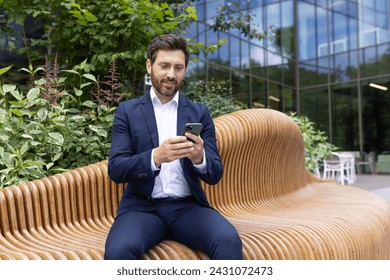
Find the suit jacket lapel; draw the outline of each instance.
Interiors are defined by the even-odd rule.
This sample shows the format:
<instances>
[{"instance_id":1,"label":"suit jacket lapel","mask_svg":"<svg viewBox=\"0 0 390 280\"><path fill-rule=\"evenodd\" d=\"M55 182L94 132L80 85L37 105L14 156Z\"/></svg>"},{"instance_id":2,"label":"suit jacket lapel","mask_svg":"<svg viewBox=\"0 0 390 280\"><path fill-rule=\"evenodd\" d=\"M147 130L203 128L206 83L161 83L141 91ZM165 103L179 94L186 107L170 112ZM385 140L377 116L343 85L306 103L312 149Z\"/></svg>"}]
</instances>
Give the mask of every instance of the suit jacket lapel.
<instances>
[{"instance_id":1,"label":"suit jacket lapel","mask_svg":"<svg viewBox=\"0 0 390 280\"><path fill-rule=\"evenodd\" d=\"M159 145L158 133L156 121L152 102L150 97L150 93L146 93L142 98L142 103L141 110L146 123L147 128L149 132L150 137L151 136L154 147L158 147Z\"/></svg>"}]
</instances>

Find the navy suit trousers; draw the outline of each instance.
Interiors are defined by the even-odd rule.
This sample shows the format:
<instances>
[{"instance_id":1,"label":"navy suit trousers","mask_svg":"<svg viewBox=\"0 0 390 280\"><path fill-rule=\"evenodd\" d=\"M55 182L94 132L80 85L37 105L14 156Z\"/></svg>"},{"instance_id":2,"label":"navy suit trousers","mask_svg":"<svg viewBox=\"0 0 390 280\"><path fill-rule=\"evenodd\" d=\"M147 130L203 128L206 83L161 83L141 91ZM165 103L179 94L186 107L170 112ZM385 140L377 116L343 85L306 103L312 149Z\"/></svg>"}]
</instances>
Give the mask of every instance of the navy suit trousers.
<instances>
[{"instance_id":1,"label":"navy suit trousers","mask_svg":"<svg viewBox=\"0 0 390 280\"><path fill-rule=\"evenodd\" d=\"M235 227L228 221L215 209L202 205L193 198L145 200L139 202L147 205L138 211L132 211L123 213L117 216L110 230L106 243L104 258L118 260L122 259L131 260L138 260L149 249L164 239L171 239L181 243L193 249L202 250L207 253L210 259L228 260L229 259L238 260L242 259L242 243Z\"/></svg>"}]
</instances>

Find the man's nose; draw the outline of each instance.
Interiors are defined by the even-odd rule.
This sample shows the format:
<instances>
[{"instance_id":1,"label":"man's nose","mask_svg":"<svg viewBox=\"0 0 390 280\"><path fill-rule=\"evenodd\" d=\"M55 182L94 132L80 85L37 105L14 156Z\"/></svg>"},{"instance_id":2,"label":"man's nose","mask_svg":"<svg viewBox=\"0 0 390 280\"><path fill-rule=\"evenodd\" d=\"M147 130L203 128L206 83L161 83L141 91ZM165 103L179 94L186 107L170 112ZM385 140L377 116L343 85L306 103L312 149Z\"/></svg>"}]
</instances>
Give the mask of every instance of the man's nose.
<instances>
[{"instance_id":1,"label":"man's nose","mask_svg":"<svg viewBox=\"0 0 390 280\"><path fill-rule=\"evenodd\" d=\"M167 77L170 79L174 79L175 78L175 74L174 69L173 67L169 69L167 73Z\"/></svg>"}]
</instances>

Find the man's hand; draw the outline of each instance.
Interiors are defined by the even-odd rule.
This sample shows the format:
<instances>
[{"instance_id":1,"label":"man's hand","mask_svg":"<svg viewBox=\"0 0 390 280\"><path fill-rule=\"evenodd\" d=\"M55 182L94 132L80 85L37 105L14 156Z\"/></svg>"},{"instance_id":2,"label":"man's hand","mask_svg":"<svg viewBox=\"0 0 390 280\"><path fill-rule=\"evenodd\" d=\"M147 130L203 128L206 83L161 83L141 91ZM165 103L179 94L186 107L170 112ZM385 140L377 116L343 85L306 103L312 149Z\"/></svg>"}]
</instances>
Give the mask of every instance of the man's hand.
<instances>
[{"instance_id":1,"label":"man's hand","mask_svg":"<svg viewBox=\"0 0 390 280\"><path fill-rule=\"evenodd\" d=\"M195 164L199 164L203 162L203 140L197 136L187 132L184 136L176 136L165 140L159 147L155 149L154 154L154 164L158 167L165 162L171 162L177 159L188 157ZM193 141L194 142L188 141L187 137Z\"/></svg>"},{"instance_id":2,"label":"man's hand","mask_svg":"<svg viewBox=\"0 0 390 280\"><path fill-rule=\"evenodd\" d=\"M189 132L186 132L185 135L187 138L192 140L194 150L189 154L191 155L187 156L194 164L201 164L203 161L203 154L204 156L203 150L204 142L200 137L193 134ZM192 141L187 141L190 142Z\"/></svg>"}]
</instances>

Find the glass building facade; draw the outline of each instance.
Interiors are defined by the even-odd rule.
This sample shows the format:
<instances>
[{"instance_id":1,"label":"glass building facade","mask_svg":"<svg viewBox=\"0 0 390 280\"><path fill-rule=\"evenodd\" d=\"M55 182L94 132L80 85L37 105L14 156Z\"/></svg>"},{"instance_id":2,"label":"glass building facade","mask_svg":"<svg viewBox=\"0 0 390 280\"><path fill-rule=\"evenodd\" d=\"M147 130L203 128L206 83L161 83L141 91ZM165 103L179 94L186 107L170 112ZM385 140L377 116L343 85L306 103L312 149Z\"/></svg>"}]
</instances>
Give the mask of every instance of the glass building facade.
<instances>
[{"instance_id":1,"label":"glass building facade","mask_svg":"<svg viewBox=\"0 0 390 280\"><path fill-rule=\"evenodd\" d=\"M245 102L251 107L270 108L285 112L293 111L306 116L316 124L317 128L326 132L331 142L341 150L353 150L367 153L374 150L377 154L390 152L390 0L285 0L255 0L241 1L202 0L194 2L200 20L191 25L185 36L207 45L216 43L221 39L229 40L222 47L213 53L199 55L199 62L190 64L187 75L191 79L205 78L220 81L229 81L237 98ZM229 2L237 2L240 10L252 14L253 28L266 31L272 25L273 38L249 39L236 30L225 32L215 32L209 27L221 5L233 5Z\"/></svg>"}]
</instances>

